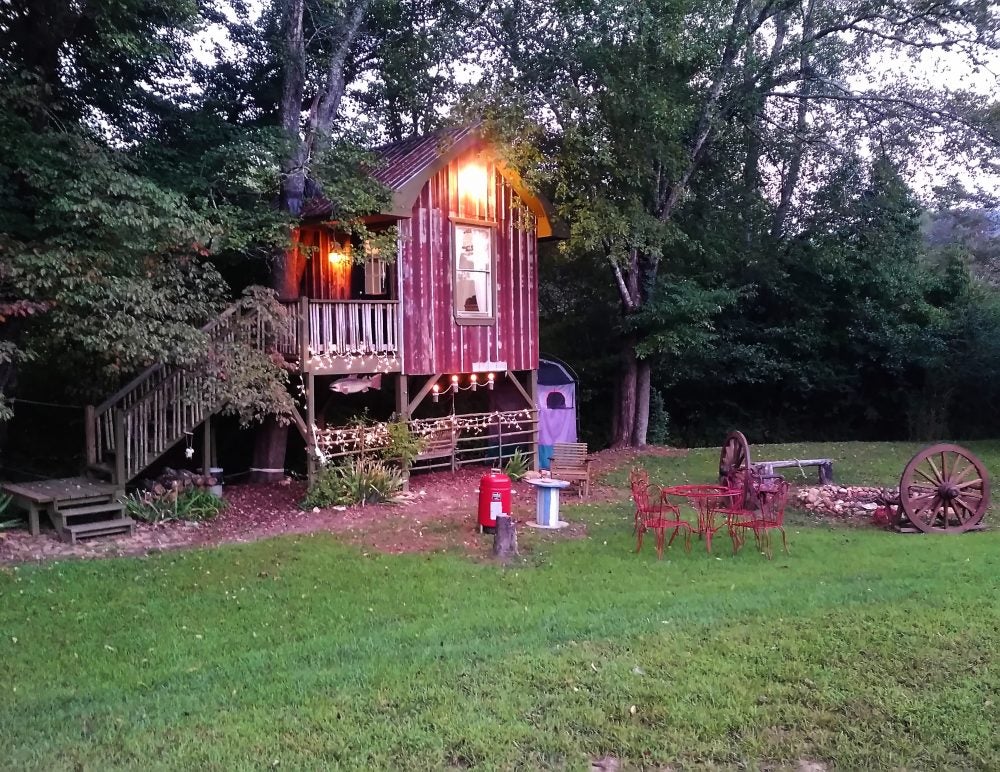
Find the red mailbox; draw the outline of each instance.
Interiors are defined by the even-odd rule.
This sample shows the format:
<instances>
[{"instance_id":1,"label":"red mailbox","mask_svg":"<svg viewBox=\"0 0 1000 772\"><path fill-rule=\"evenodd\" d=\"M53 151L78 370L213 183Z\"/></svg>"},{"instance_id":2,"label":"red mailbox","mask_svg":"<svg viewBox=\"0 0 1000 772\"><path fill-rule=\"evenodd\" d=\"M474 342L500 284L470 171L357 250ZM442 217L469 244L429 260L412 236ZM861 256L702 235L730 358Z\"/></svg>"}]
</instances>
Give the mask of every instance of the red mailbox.
<instances>
[{"instance_id":1,"label":"red mailbox","mask_svg":"<svg viewBox=\"0 0 1000 772\"><path fill-rule=\"evenodd\" d=\"M488 533L494 533L496 528L496 517L501 514L511 516L511 479L500 472L492 472L481 478L479 490L478 523L481 532Z\"/></svg>"}]
</instances>

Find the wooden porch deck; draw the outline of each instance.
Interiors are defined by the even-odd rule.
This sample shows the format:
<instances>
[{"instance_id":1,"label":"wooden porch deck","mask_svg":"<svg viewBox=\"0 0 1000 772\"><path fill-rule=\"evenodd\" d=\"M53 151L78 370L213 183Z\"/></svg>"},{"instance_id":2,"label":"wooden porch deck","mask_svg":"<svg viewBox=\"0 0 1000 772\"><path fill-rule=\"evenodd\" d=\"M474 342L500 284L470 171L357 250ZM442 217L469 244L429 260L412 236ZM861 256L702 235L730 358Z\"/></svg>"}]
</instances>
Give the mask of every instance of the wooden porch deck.
<instances>
[{"instance_id":1,"label":"wooden porch deck","mask_svg":"<svg viewBox=\"0 0 1000 772\"><path fill-rule=\"evenodd\" d=\"M319 375L377 372L402 372L400 305L398 301L333 301L304 298L293 301L281 301L288 315L287 326L278 337L278 348L286 358L299 361L301 370Z\"/></svg>"},{"instance_id":2,"label":"wooden porch deck","mask_svg":"<svg viewBox=\"0 0 1000 772\"><path fill-rule=\"evenodd\" d=\"M134 530L134 522L123 514L123 507L117 500L123 490L117 486L82 477L71 477L24 483L0 482L0 490L11 495L13 505L27 512L31 534L37 536L40 532L39 513L45 511L60 537L66 540L75 541L77 537L103 535L108 533ZM92 522L69 522L86 518Z\"/></svg>"}]
</instances>

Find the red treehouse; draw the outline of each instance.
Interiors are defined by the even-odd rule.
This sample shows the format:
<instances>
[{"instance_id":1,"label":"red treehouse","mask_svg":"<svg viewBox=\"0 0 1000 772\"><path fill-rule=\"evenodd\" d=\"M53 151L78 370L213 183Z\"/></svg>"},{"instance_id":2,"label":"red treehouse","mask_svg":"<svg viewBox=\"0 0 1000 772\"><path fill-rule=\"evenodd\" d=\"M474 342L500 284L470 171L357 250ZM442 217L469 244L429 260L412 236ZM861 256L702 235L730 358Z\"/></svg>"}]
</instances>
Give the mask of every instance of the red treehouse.
<instances>
[{"instance_id":1,"label":"red treehouse","mask_svg":"<svg viewBox=\"0 0 1000 772\"><path fill-rule=\"evenodd\" d=\"M298 287L298 297L283 299L289 313L288 333L278 342L284 356L296 362L305 383L306 415L297 423L305 441L312 473L316 462L355 454L383 440L390 414L408 422L412 431L426 439L416 465L438 468L509 458L516 451L537 463L537 416L535 407L538 361L538 240L555 237L547 205L523 185L517 174L498 159L476 126L464 126L406 140L379 149L372 175L392 192L392 206L366 223L372 231L396 228L396 259L369 257L360 265L351 256L351 242L329 221L330 205L316 199L309 201L292 250L288 253L286 287ZM370 420L356 421L363 412Z\"/></svg>"}]
</instances>

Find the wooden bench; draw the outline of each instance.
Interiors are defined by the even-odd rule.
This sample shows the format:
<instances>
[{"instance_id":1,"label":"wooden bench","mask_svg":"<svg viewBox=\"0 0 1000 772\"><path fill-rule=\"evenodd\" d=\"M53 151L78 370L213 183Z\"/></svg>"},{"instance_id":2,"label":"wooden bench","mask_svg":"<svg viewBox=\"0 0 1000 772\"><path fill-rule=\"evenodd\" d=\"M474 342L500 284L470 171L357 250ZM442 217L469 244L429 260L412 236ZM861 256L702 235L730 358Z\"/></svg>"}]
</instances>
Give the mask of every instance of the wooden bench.
<instances>
[{"instance_id":1,"label":"wooden bench","mask_svg":"<svg viewBox=\"0 0 1000 772\"><path fill-rule=\"evenodd\" d=\"M455 456L457 437L457 432L449 427L432 432L424 437L425 444L422 450L414 459L414 463L443 458L449 458L452 471L455 471Z\"/></svg>"},{"instance_id":2,"label":"wooden bench","mask_svg":"<svg viewBox=\"0 0 1000 772\"><path fill-rule=\"evenodd\" d=\"M789 460L754 462L751 467L762 476L773 476L776 469L789 468L797 468L801 470L805 467L817 467L819 484L824 485L833 483L832 459L806 459L802 460Z\"/></svg>"},{"instance_id":3,"label":"wooden bench","mask_svg":"<svg viewBox=\"0 0 1000 772\"><path fill-rule=\"evenodd\" d=\"M582 495L590 496L590 462L586 443L555 443L553 447L553 453L550 464L550 470L552 478L578 483L578 492Z\"/></svg>"}]
</instances>

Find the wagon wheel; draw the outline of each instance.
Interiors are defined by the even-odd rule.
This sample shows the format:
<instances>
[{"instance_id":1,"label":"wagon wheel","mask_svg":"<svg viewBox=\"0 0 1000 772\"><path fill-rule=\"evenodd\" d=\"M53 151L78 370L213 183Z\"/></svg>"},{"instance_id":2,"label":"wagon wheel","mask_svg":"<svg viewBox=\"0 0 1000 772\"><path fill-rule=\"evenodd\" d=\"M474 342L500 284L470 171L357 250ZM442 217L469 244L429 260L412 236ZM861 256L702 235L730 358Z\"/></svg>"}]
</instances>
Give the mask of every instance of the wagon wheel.
<instances>
[{"instance_id":1,"label":"wagon wheel","mask_svg":"<svg viewBox=\"0 0 1000 772\"><path fill-rule=\"evenodd\" d=\"M957 445L937 444L925 449L912 458L905 468L900 481L900 501L903 511L914 526L923 532L950 533L963 532L979 524L989 505L989 481L987 472L981 461L969 451Z\"/></svg>"},{"instance_id":2,"label":"wagon wheel","mask_svg":"<svg viewBox=\"0 0 1000 772\"><path fill-rule=\"evenodd\" d=\"M745 489L744 506L749 501L752 494L751 479L750 472L751 468L750 449L745 436L740 431L734 431L728 435L720 453L719 474L720 483L731 488L741 488Z\"/></svg>"}]
</instances>

